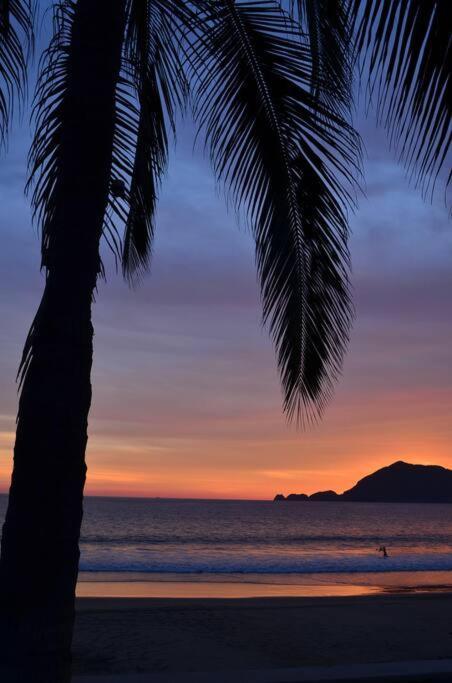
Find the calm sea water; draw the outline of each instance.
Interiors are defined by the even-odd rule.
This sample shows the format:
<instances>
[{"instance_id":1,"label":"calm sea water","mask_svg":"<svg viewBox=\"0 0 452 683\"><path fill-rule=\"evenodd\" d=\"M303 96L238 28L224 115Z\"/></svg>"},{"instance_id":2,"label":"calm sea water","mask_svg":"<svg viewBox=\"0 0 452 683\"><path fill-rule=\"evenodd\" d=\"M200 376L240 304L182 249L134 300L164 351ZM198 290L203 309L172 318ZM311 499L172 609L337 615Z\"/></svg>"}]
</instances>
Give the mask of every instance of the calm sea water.
<instances>
[{"instance_id":1,"label":"calm sea water","mask_svg":"<svg viewBox=\"0 0 452 683\"><path fill-rule=\"evenodd\" d=\"M270 502L100 498L86 498L81 542L81 571L88 572L169 573L181 575L198 574L289 574L424 571L452 571L452 505L344 503L274 503ZM376 550L381 544L387 547L389 557L384 560ZM7 497L0 496L0 515L3 520Z\"/></svg>"}]
</instances>

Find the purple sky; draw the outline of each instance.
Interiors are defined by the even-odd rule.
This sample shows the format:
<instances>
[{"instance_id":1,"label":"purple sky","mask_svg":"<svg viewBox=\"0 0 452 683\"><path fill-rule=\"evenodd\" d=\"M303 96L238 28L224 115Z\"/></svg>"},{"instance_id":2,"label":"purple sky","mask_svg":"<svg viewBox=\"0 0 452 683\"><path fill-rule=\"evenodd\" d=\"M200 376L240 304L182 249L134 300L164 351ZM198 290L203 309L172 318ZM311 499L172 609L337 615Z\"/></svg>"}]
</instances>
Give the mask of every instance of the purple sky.
<instances>
[{"instance_id":1,"label":"purple sky","mask_svg":"<svg viewBox=\"0 0 452 683\"><path fill-rule=\"evenodd\" d=\"M95 330L94 398L90 423L88 492L162 496L269 497L275 493L335 488L342 491L367 472L398 459L452 465L452 268L452 233L441 191L432 204L423 201L394 160L382 132L376 130L373 120L357 117L367 150L365 165L367 193L351 223L356 320L341 382L321 424L302 433L287 425L281 410L281 396L271 343L261 325L252 240L225 209L222 197L217 194L208 162L192 150L193 135L189 122L181 129L160 202L152 271L137 289L131 291L109 263L107 283L100 283L94 314ZM44 284L39 269L39 239L31 226L28 200L23 195L29 128L16 126L6 155L0 159L0 491L8 487L17 399L15 379L21 348Z\"/></svg>"}]
</instances>

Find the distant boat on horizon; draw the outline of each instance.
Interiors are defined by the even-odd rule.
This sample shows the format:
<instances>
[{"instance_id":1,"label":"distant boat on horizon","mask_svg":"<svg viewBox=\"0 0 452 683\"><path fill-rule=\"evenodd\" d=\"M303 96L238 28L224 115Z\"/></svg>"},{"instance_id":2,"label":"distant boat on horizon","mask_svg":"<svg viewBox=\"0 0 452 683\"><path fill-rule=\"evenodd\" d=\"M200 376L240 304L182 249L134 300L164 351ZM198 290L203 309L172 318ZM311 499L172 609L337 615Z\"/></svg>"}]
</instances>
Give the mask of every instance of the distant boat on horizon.
<instances>
[{"instance_id":1,"label":"distant boat on horizon","mask_svg":"<svg viewBox=\"0 0 452 683\"><path fill-rule=\"evenodd\" d=\"M279 494L275 496L274 501L290 502L295 501L379 502L444 503L452 503L452 470L436 465L427 465L411 464L400 460L359 480L355 486L341 494L331 490L318 492L311 495L293 493L286 496Z\"/></svg>"}]
</instances>

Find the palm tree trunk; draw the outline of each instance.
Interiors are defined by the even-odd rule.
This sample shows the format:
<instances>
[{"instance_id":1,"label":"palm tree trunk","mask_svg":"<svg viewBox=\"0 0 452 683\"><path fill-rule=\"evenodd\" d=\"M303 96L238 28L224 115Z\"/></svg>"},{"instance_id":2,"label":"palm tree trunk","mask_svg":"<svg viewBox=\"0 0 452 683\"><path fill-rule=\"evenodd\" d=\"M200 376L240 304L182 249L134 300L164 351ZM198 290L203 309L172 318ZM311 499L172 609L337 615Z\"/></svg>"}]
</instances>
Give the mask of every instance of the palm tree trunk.
<instances>
[{"instance_id":1,"label":"palm tree trunk","mask_svg":"<svg viewBox=\"0 0 452 683\"><path fill-rule=\"evenodd\" d=\"M88 416L91 400L90 372L92 363L93 331L91 320L91 303L100 264L99 244L108 197L115 110L115 91L118 79L125 22L125 0L78 0L72 27L68 69L69 77L62 118L62 138L60 146L60 171L54 191L55 238L47 262L47 276L43 297L31 331L32 351L20 398L12 480L7 514L3 529L0 565L0 680L5 681L40 681L50 683L70 680L70 655L79 554L79 539L86 468L85 462Z\"/></svg>"}]
</instances>

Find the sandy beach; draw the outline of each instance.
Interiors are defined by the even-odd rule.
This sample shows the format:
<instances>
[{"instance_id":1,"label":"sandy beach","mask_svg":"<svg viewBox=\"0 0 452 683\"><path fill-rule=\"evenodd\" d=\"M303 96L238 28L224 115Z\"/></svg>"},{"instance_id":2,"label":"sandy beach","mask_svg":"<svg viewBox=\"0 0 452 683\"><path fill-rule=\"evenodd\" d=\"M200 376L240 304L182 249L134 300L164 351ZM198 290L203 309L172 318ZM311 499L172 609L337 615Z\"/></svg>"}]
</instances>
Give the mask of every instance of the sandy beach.
<instances>
[{"instance_id":1,"label":"sandy beach","mask_svg":"<svg viewBox=\"0 0 452 683\"><path fill-rule=\"evenodd\" d=\"M307 666L447 659L452 657L452 593L426 593L345 597L216 599L78 598L74 644L74 674L102 674L157 672L180 672L273 669Z\"/></svg>"}]
</instances>

